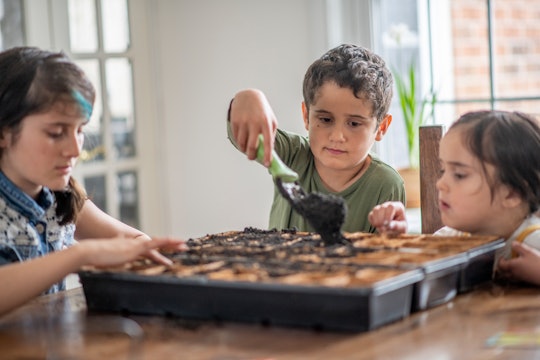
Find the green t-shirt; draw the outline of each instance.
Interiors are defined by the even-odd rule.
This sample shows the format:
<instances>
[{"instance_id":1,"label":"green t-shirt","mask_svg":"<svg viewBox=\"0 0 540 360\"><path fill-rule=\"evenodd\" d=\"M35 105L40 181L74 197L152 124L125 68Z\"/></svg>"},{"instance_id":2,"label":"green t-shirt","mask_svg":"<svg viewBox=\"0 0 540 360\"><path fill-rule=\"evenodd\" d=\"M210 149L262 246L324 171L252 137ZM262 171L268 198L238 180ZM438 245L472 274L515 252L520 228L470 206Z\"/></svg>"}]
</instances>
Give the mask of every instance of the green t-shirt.
<instances>
[{"instance_id":1,"label":"green t-shirt","mask_svg":"<svg viewBox=\"0 0 540 360\"><path fill-rule=\"evenodd\" d=\"M338 193L331 192L326 189L315 167L313 155L310 149L308 138L281 130L277 130L274 149L286 165L299 174L298 184L307 192L317 192L325 194L331 193L342 197L348 206L347 215L342 230L349 232L375 232L375 228L368 222L368 215L373 207L386 201L400 201L405 203L405 191L402 179L396 170L371 154L372 161L365 173L354 183L346 189ZM285 198L280 195L279 190L275 186L273 202L270 214L269 228L286 229L295 228L300 231L314 231L307 221L292 208Z\"/></svg>"},{"instance_id":2,"label":"green t-shirt","mask_svg":"<svg viewBox=\"0 0 540 360\"><path fill-rule=\"evenodd\" d=\"M298 184L307 192L316 192L341 196L347 204L347 215L342 230L348 232L375 232L375 228L368 222L368 215L373 207L386 201L400 201L405 203L405 191L402 179L396 170L373 155L371 163L365 173L353 184L348 188L338 193L329 192L323 184L315 167L313 155L310 149L308 137L303 136L278 129L275 140L274 149L283 162L299 175ZM307 221L293 209L288 202L274 185L274 195L270 215L269 228L284 229L290 229L295 228L299 231L314 231ZM230 141L236 146L231 135L229 123L227 127Z\"/></svg>"}]
</instances>

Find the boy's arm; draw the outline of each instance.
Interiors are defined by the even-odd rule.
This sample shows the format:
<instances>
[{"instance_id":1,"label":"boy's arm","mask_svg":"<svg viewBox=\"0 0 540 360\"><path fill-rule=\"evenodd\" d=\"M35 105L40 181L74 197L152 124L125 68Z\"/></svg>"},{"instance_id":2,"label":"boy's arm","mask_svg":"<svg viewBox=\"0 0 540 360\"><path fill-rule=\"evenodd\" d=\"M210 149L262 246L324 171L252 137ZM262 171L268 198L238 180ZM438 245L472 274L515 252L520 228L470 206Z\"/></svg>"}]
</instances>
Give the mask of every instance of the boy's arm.
<instances>
[{"instance_id":1,"label":"boy's arm","mask_svg":"<svg viewBox=\"0 0 540 360\"><path fill-rule=\"evenodd\" d=\"M271 107L265 95L260 90L254 89L247 89L237 93L231 102L228 113L228 120L230 123L230 131L232 134L232 140L240 151L244 152L250 160L256 160L259 134L263 135L265 145L263 162L265 166L269 166L271 159L271 153L274 143L274 138L277 127L277 120Z\"/></svg>"}]
</instances>

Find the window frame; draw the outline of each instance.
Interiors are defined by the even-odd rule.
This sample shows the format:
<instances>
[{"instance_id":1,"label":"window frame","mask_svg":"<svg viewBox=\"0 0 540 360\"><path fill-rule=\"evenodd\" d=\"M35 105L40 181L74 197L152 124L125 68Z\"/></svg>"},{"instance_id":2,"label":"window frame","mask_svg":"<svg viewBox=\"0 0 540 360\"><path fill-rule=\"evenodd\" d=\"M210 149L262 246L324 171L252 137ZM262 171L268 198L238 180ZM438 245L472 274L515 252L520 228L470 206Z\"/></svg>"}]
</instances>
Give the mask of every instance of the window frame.
<instances>
[{"instance_id":1,"label":"window frame","mask_svg":"<svg viewBox=\"0 0 540 360\"><path fill-rule=\"evenodd\" d=\"M160 94L153 75L157 71L159 60L151 56L153 53L148 36L152 25L150 20L154 18L151 14L155 11L155 3L143 0L128 0L129 22L138 26L131 26L131 47L125 52L132 61L133 71L134 110L136 125L135 140L137 144L137 152L136 159L122 161L113 172L121 173L135 168L138 175L139 229L150 234L160 235L167 228L166 217L162 213L169 198L160 189L167 188L163 183L163 170L159 166L159 159L163 157L162 148L157 145L162 141L159 135L164 127L157 102L157 97L143 96L148 92ZM52 0L46 1L24 0L24 7L26 42L28 46L35 46L55 51L63 51L73 58L80 58L69 53L69 32L67 0ZM117 210L107 212L114 217L118 217L119 209L117 189L115 182L107 185L108 203ZM93 171L92 166L106 167L89 163L86 169L79 165L74 169L77 178ZM108 176L112 176L111 170L107 169Z\"/></svg>"}]
</instances>

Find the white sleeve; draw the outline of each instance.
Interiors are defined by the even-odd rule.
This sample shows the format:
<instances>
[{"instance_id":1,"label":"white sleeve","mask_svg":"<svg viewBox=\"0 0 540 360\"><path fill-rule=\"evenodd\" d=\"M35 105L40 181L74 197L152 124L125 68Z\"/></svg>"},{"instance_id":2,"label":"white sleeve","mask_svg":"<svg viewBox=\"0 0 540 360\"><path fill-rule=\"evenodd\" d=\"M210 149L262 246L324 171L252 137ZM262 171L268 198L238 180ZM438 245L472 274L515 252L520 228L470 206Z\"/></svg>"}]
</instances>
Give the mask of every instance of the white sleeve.
<instances>
[{"instance_id":1,"label":"white sleeve","mask_svg":"<svg viewBox=\"0 0 540 360\"><path fill-rule=\"evenodd\" d=\"M463 236L467 234L465 233L452 228L445 226L435 232L433 235L438 236Z\"/></svg>"},{"instance_id":2,"label":"white sleeve","mask_svg":"<svg viewBox=\"0 0 540 360\"><path fill-rule=\"evenodd\" d=\"M523 242L528 245L539 250L540 250L540 230L537 230L533 232L526 237Z\"/></svg>"}]
</instances>

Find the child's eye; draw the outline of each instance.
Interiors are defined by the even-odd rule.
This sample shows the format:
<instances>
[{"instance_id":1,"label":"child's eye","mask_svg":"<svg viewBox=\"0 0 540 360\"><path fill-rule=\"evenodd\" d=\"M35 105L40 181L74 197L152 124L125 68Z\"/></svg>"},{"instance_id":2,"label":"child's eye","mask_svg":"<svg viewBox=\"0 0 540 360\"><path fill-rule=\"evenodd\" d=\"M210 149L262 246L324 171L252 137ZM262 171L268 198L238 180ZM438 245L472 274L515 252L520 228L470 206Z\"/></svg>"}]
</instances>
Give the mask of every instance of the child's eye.
<instances>
[{"instance_id":1,"label":"child's eye","mask_svg":"<svg viewBox=\"0 0 540 360\"><path fill-rule=\"evenodd\" d=\"M440 178L444 175L445 171L443 168L440 168L438 171L438 178Z\"/></svg>"},{"instance_id":2,"label":"child's eye","mask_svg":"<svg viewBox=\"0 0 540 360\"><path fill-rule=\"evenodd\" d=\"M349 124L349 126L354 127L352 128L360 126L363 124L361 122L355 121L350 121Z\"/></svg>"},{"instance_id":3,"label":"child's eye","mask_svg":"<svg viewBox=\"0 0 540 360\"><path fill-rule=\"evenodd\" d=\"M48 132L47 134L50 138L55 139L61 138L63 134L63 131L56 131L52 132Z\"/></svg>"},{"instance_id":4,"label":"child's eye","mask_svg":"<svg viewBox=\"0 0 540 360\"><path fill-rule=\"evenodd\" d=\"M319 121L324 124L328 124L332 122L332 119L328 117L319 117Z\"/></svg>"},{"instance_id":5,"label":"child's eye","mask_svg":"<svg viewBox=\"0 0 540 360\"><path fill-rule=\"evenodd\" d=\"M457 172L456 171L453 175L455 179L460 180L465 179L467 176L467 174Z\"/></svg>"}]
</instances>

